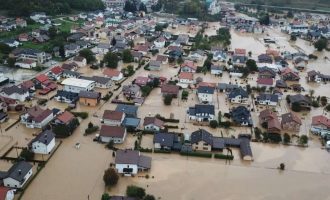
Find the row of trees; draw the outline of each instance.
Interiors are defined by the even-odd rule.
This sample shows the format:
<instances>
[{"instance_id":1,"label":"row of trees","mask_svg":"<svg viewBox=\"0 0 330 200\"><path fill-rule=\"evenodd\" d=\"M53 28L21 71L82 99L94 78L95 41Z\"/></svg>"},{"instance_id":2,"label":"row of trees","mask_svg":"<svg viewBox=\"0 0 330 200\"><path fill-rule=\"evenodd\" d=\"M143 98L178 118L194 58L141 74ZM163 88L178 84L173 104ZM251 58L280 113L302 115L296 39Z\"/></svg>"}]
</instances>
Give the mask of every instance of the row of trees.
<instances>
[{"instance_id":1,"label":"row of trees","mask_svg":"<svg viewBox=\"0 0 330 200\"><path fill-rule=\"evenodd\" d=\"M74 10L90 11L103 9L105 8L104 3L100 0L69 0L71 1L63 0L42 0L44 1L36 0L28 0L30 1L22 0L0 0L0 4L2 9L8 10L9 15L16 16L28 16L34 12L45 12L48 14L53 15L57 14L70 13Z\"/></svg>"},{"instance_id":2,"label":"row of trees","mask_svg":"<svg viewBox=\"0 0 330 200\"><path fill-rule=\"evenodd\" d=\"M147 9L144 3L140 2L138 5L138 2L133 0L127 0L125 3L124 7L124 11L128 12L132 12L133 13L137 11L142 11L147 12Z\"/></svg>"}]
</instances>

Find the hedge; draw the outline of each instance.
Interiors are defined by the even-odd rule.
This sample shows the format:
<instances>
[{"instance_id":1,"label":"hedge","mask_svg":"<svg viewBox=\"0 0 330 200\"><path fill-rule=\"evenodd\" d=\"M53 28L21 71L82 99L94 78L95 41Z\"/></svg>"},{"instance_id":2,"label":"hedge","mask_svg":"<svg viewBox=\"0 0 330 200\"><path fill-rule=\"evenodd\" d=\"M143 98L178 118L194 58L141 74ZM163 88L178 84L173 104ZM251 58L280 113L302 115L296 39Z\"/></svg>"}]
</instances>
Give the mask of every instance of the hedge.
<instances>
[{"instance_id":1,"label":"hedge","mask_svg":"<svg viewBox=\"0 0 330 200\"><path fill-rule=\"evenodd\" d=\"M219 154L215 154L214 157L214 158L219 159L233 160L234 158L234 156L230 155Z\"/></svg>"},{"instance_id":2,"label":"hedge","mask_svg":"<svg viewBox=\"0 0 330 200\"><path fill-rule=\"evenodd\" d=\"M79 117L83 119L89 118L88 117L88 113L86 112L72 112L72 113L75 117Z\"/></svg>"},{"instance_id":3,"label":"hedge","mask_svg":"<svg viewBox=\"0 0 330 200\"><path fill-rule=\"evenodd\" d=\"M145 134L150 134L152 135L156 132L148 130L147 130L143 130L142 132L143 136Z\"/></svg>"},{"instance_id":4,"label":"hedge","mask_svg":"<svg viewBox=\"0 0 330 200\"><path fill-rule=\"evenodd\" d=\"M93 127L85 129L85 134L84 135L92 134L93 133L99 130L99 127L97 126L93 126Z\"/></svg>"},{"instance_id":5,"label":"hedge","mask_svg":"<svg viewBox=\"0 0 330 200\"><path fill-rule=\"evenodd\" d=\"M168 125L164 125L165 128L172 129L178 129L179 127L178 126Z\"/></svg>"},{"instance_id":6,"label":"hedge","mask_svg":"<svg viewBox=\"0 0 330 200\"><path fill-rule=\"evenodd\" d=\"M168 150L154 150L154 153L164 153L169 154L172 152Z\"/></svg>"},{"instance_id":7,"label":"hedge","mask_svg":"<svg viewBox=\"0 0 330 200\"><path fill-rule=\"evenodd\" d=\"M141 152L152 152L152 151L151 147L150 149L148 148L144 148L140 147L139 150Z\"/></svg>"},{"instance_id":8,"label":"hedge","mask_svg":"<svg viewBox=\"0 0 330 200\"><path fill-rule=\"evenodd\" d=\"M187 156L192 156L199 157L210 158L212 157L212 153L208 153L196 152L180 152L180 155Z\"/></svg>"},{"instance_id":9,"label":"hedge","mask_svg":"<svg viewBox=\"0 0 330 200\"><path fill-rule=\"evenodd\" d=\"M165 122L179 123L180 120L178 119L169 119L162 116L158 114L155 116L155 117Z\"/></svg>"}]
</instances>

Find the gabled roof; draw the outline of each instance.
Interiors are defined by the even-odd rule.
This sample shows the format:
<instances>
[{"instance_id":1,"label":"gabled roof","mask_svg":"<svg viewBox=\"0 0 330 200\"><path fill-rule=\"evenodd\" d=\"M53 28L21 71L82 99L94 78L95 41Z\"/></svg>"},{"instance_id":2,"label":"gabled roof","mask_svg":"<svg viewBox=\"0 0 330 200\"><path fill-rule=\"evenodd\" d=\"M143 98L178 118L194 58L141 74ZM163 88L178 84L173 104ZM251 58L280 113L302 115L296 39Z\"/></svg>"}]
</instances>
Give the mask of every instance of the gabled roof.
<instances>
[{"instance_id":1,"label":"gabled roof","mask_svg":"<svg viewBox=\"0 0 330 200\"><path fill-rule=\"evenodd\" d=\"M193 80L193 73L185 72L181 72L179 75L179 79L184 79Z\"/></svg>"},{"instance_id":2,"label":"gabled roof","mask_svg":"<svg viewBox=\"0 0 330 200\"><path fill-rule=\"evenodd\" d=\"M51 114L52 114L52 111L49 109L48 108L46 109L45 110L38 106L35 106L33 107L29 109L28 109L27 113L28 113L30 119L36 122L41 122Z\"/></svg>"},{"instance_id":3,"label":"gabled roof","mask_svg":"<svg viewBox=\"0 0 330 200\"><path fill-rule=\"evenodd\" d=\"M281 123L282 125L286 123L289 123L294 122L301 125L302 124L301 120L295 113L291 112L287 113L286 113L282 115L282 119Z\"/></svg>"},{"instance_id":4,"label":"gabled roof","mask_svg":"<svg viewBox=\"0 0 330 200\"><path fill-rule=\"evenodd\" d=\"M30 143L31 144L35 142L39 142L44 144L47 145L55 138L55 134L50 130L46 130L42 132L37 135Z\"/></svg>"},{"instance_id":5,"label":"gabled roof","mask_svg":"<svg viewBox=\"0 0 330 200\"><path fill-rule=\"evenodd\" d=\"M74 119L74 116L71 112L65 111L64 112L57 116L57 119L63 123L65 124L69 122L73 119Z\"/></svg>"},{"instance_id":6,"label":"gabled roof","mask_svg":"<svg viewBox=\"0 0 330 200\"><path fill-rule=\"evenodd\" d=\"M152 124L158 127L160 127L160 128L164 126L164 122L161 120L155 117L145 117L144 120L143 126L146 126Z\"/></svg>"},{"instance_id":7,"label":"gabled roof","mask_svg":"<svg viewBox=\"0 0 330 200\"><path fill-rule=\"evenodd\" d=\"M114 126L102 125L100 131L100 136L107 137L123 138L125 134L125 128L120 126Z\"/></svg>"},{"instance_id":8,"label":"gabled roof","mask_svg":"<svg viewBox=\"0 0 330 200\"><path fill-rule=\"evenodd\" d=\"M258 78L257 83L260 84L265 85L269 85L269 86L273 85L273 79L271 78Z\"/></svg>"},{"instance_id":9,"label":"gabled roof","mask_svg":"<svg viewBox=\"0 0 330 200\"><path fill-rule=\"evenodd\" d=\"M272 102L276 102L277 104L278 100L278 95L272 94L263 93L261 94L257 97L258 102L259 100L264 101L268 100Z\"/></svg>"},{"instance_id":10,"label":"gabled roof","mask_svg":"<svg viewBox=\"0 0 330 200\"><path fill-rule=\"evenodd\" d=\"M51 71L53 74L58 75L62 73L63 71L63 69L59 66L57 66L53 68L52 67Z\"/></svg>"},{"instance_id":11,"label":"gabled roof","mask_svg":"<svg viewBox=\"0 0 330 200\"><path fill-rule=\"evenodd\" d=\"M197 68L197 67L194 63L194 62L189 60L185 60L183 64L182 63L181 68L186 67L190 68L191 69L196 70Z\"/></svg>"},{"instance_id":12,"label":"gabled roof","mask_svg":"<svg viewBox=\"0 0 330 200\"><path fill-rule=\"evenodd\" d=\"M97 99L102 95L98 92L89 91L85 91L81 90L79 93L79 97L82 98Z\"/></svg>"},{"instance_id":13,"label":"gabled roof","mask_svg":"<svg viewBox=\"0 0 330 200\"><path fill-rule=\"evenodd\" d=\"M310 104L311 102L311 100L307 97L303 95L299 94L295 94L297 95L291 95L290 94L289 99L291 103L304 101Z\"/></svg>"},{"instance_id":14,"label":"gabled roof","mask_svg":"<svg viewBox=\"0 0 330 200\"><path fill-rule=\"evenodd\" d=\"M229 93L228 97L229 99L234 98L240 95L240 96L244 98L248 98L248 93L241 87L237 87L239 88L235 88Z\"/></svg>"},{"instance_id":15,"label":"gabled roof","mask_svg":"<svg viewBox=\"0 0 330 200\"><path fill-rule=\"evenodd\" d=\"M177 95L179 91L179 86L175 85L167 84L165 86L164 84L161 88L161 93L163 93Z\"/></svg>"},{"instance_id":16,"label":"gabled roof","mask_svg":"<svg viewBox=\"0 0 330 200\"><path fill-rule=\"evenodd\" d=\"M16 180L21 183L24 182L25 178L25 175L31 170L33 166L29 163L24 161L22 161L15 163L8 171L8 176L6 177L9 177L15 180Z\"/></svg>"},{"instance_id":17,"label":"gabled roof","mask_svg":"<svg viewBox=\"0 0 330 200\"><path fill-rule=\"evenodd\" d=\"M3 92L8 95L14 94L14 93L22 95L23 94L27 93L28 91L27 89L23 88L19 88L18 86L14 85L12 86L3 88L2 91Z\"/></svg>"},{"instance_id":18,"label":"gabled roof","mask_svg":"<svg viewBox=\"0 0 330 200\"><path fill-rule=\"evenodd\" d=\"M109 77L112 77L119 76L121 72L119 70L107 68L107 70L106 68L103 72L103 74Z\"/></svg>"},{"instance_id":19,"label":"gabled roof","mask_svg":"<svg viewBox=\"0 0 330 200\"><path fill-rule=\"evenodd\" d=\"M329 130L330 128L330 119L329 119L326 117L322 115L316 115L318 116L314 116L312 119L312 125L317 126L317 125L321 125L326 126Z\"/></svg>"},{"instance_id":20,"label":"gabled roof","mask_svg":"<svg viewBox=\"0 0 330 200\"><path fill-rule=\"evenodd\" d=\"M191 134L191 142L192 144L197 143L201 141L202 141L212 146L213 144L213 135L207 131L203 129L200 129L196 131Z\"/></svg>"},{"instance_id":21,"label":"gabled roof","mask_svg":"<svg viewBox=\"0 0 330 200\"><path fill-rule=\"evenodd\" d=\"M214 94L214 87L203 86L199 86L197 90L198 92L198 93L213 94Z\"/></svg>"},{"instance_id":22,"label":"gabled roof","mask_svg":"<svg viewBox=\"0 0 330 200\"><path fill-rule=\"evenodd\" d=\"M103 114L103 117L101 118L109 120L121 121L124 115L124 112L118 111L109 110L105 110Z\"/></svg>"},{"instance_id":23,"label":"gabled roof","mask_svg":"<svg viewBox=\"0 0 330 200\"><path fill-rule=\"evenodd\" d=\"M48 80L48 78L45 74L41 74L35 77L35 79L41 83L42 83Z\"/></svg>"},{"instance_id":24,"label":"gabled roof","mask_svg":"<svg viewBox=\"0 0 330 200\"><path fill-rule=\"evenodd\" d=\"M138 165L138 167L149 168L150 170L151 166L151 158L146 156L140 155L140 153L139 151L131 150L117 150L116 154L115 163L118 164L127 164Z\"/></svg>"},{"instance_id":25,"label":"gabled roof","mask_svg":"<svg viewBox=\"0 0 330 200\"><path fill-rule=\"evenodd\" d=\"M175 138L173 133L158 133L154 135L153 143L154 141L154 143L158 143L162 146L173 147L174 142L174 138Z\"/></svg>"}]
</instances>

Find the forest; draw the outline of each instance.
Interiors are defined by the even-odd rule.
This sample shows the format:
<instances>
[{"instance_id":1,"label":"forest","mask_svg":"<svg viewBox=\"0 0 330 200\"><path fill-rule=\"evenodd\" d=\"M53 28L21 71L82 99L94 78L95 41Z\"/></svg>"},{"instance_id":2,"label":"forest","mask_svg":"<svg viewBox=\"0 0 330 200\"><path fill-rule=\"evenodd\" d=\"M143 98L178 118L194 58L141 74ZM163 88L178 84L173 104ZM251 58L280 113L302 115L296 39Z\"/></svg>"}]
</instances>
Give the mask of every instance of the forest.
<instances>
[{"instance_id":1,"label":"forest","mask_svg":"<svg viewBox=\"0 0 330 200\"><path fill-rule=\"evenodd\" d=\"M66 14L71 13L76 10L81 11L92 11L106 8L101 0L0 0L1 9L8 12L8 15L13 16L28 16L34 12L45 12L49 15Z\"/></svg>"}]
</instances>

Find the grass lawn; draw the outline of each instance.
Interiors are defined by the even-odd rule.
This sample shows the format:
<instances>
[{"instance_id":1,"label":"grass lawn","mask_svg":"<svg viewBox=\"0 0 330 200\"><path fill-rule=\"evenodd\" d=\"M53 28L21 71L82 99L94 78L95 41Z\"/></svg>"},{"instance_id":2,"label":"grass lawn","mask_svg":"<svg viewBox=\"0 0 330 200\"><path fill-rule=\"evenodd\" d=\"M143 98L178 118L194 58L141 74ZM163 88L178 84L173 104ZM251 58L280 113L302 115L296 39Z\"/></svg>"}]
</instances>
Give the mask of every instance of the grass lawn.
<instances>
[{"instance_id":1,"label":"grass lawn","mask_svg":"<svg viewBox=\"0 0 330 200\"><path fill-rule=\"evenodd\" d=\"M36 49L44 51L48 49L49 49L51 44L49 42L38 44L40 43L35 43L31 41L27 41L29 42L23 42L23 45L20 47L25 48L29 48Z\"/></svg>"},{"instance_id":2,"label":"grass lawn","mask_svg":"<svg viewBox=\"0 0 330 200\"><path fill-rule=\"evenodd\" d=\"M0 39L3 39L16 38L19 34L29 32L40 27L42 25L38 24L29 24L27 27L23 28L18 28L12 31L4 32L0 32Z\"/></svg>"},{"instance_id":3,"label":"grass lawn","mask_svg":"<svg viewBox=\"0 0 330 200\"><path fill-rule=\"evenodd\" d=\"M55 24L56 23L62 24L59 26L58 27L60 31L69 33L73 25L81 25L83 22L83 20L79 20L75 22L70 21L66 18L65 17L65 21L63 21L59 19L55 20Z\"/></svg>"}]
</instances>

